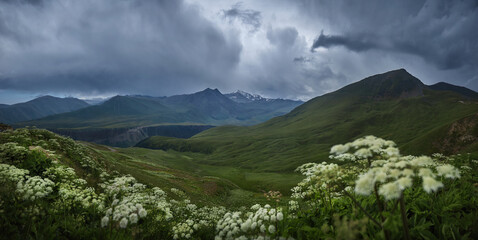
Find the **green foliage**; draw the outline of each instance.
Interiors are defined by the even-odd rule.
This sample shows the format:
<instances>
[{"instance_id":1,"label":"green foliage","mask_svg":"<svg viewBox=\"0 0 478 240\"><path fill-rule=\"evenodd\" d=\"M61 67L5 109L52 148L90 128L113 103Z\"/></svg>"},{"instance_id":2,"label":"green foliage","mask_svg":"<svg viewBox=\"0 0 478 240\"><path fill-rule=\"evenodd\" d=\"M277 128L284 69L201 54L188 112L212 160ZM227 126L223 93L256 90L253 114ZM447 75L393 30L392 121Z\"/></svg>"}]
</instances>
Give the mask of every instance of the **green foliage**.
<instances>
[{"instance_id":1,"label":"green foliage","mask_svg":"<svg viewBox=\"0 0 478 240\"><path fill-rule=\"evenodd\" d=\"M291 197L283 197L279 192L269 191L262 200L236 186L230 197L218 196L200 199L191 199L199 182L208 178L179 171L173 172L173 167L185 168L194 163L187 161L182 167L178 159L195 156L141 149L131 149L115 152L87 147L71 140L37 129L21 129L0 134L0 224L2 235L12 239L252 239L405 239L407 235L411 239L474 239L478 237L478 162L470 155L419 157L401 156L392 142L370 137L333 147L331 153L336 163L310 163L297 168L305 178L293 188ZM381 190L389 183L402 183L400 175L394 176L396 170L410 175L413 181L398 189L400 194L396 198L393 192ZM429 169L435 178L443 187L430 190L425 182L424 168ZM148 171L159 170L161 165L153 156L163 156L162 171L169 170L169 177L148 178ZM213 200L239 197L248 198L250 202L225 207L223 202ZM176 182L175 175L191 178L191 182L175 185L166 185L167 179ZM373 173L374 178L370 192L364 191L363 177ZM385 179L380 177L379 171L389 171ZM190 169L198 169L203 165L192 165ZM164 191L157 186L161 184L168 189ZM130 158L135 154L139 154L142 158ZM124 174L128 171L139 178ZM170 186L178 186L185 191ZM25 145L30 142L37 145Z\"/></svg>"},{"instance_id":2,"label":"green foliage","mask_svg":"<svg viewBox=\"0 0 478 240\"><path fill-rule=\"evenodd\" d=\"M29 170L32 174L37 175L38 175L42 174L45 170L51 166L52 162L52 160L41 151L39 150L33 150L35 151L30 151L26 157L19 166L21 168Z\"/></svg>"}]
</instances>

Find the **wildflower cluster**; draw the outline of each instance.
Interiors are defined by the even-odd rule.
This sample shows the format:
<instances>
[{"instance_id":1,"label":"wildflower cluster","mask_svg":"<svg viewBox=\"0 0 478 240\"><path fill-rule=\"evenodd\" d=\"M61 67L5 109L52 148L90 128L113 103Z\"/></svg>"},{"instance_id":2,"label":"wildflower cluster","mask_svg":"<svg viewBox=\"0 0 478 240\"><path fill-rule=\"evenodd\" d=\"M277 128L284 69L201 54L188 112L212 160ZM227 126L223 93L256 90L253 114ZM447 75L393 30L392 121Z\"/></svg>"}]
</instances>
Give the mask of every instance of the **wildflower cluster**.
<instances>
[{"instance_id":1,"label":"wildflower cluster","mask_svg":"<svg viewBox=\"0 0 478 240\"><path fill-rule=\"evenodd\" d=\"M122 176L114 178L107 182L101 184L107 197L112 200L108 208L105 212L105 216L101 219L102 226L107 226L110 221L119 223L119 228L126 228L130 224L137 224L140 218L145 218L148 214L147 208L159 210L162 214L155 217L159 220L162 219L168 219L172 217L171 212L171 207L170 203L166 201L166 193L157 187L148 190L145 185L137 182L136 179L130 176Z\"/></svg>"},{"instance_id":2,"label":"wildflower cluster","mask_svg":"<svg viewBox=\"0 0 478 240\"><path fill-rule=\"evenodd\" d=\"M39 198L43 198L47 196L51 193L53 192L53 188L54 184L52 181L47 178L44 179L38 176L35 176L31 177L27 177L26 180L18 182L16 192L20 194L24 200L29 200L33 201Z\"/></svg>"},{"instance_id":3,"label":"wildflower cluster","mask_svg":"<svg viewBox=\"0 0 478 240\"><path fill-rule=\"evenodd\" d=\"M244 214L240 211L236 212L227 212L222 219L218 221L216 229L217 233L216 239L248 239L248 236L253 236L253 239L262 239L277 235L279 223L284 220L284 215L281 208L273 208L267 204L263 207L257 203L249 209L253 210Z\"/></svg>"},{"instance_id":4,"label":"wildflower cluster","mask_svg":"<svg viewBox=\"0 0 478 240\"><path fill-rule=\"evenodd\" d=\"M173 235L173 239L190 239L195 230L198 230L198 226L194 221L190 219L186 219L184 222L180 222L175 225L172 227Z\"/></svg>"},{"instance_id":5,"label":"wildflower cluster","mask_svg":"<svg viewBox=\"0 0 478 240\"><path fill-rule=\"evenodd\" d=\"M0 164L0 183L11 182L16 183L21 181L25 179L25 177L29 174L28 170L16 168L15 166L7 164Z\"/></svg>"},{"instance_id":6,"label":"wildflower cluster","mask_svg":"<svg viewBox=\"0 0 478 240\"><path fill-rule=\"evenodd\" d=\"M173 220L172 233L174 239L192 239L201 238L198 234L201 232L213 232L215 228L217 221L222 218L227 211L225 207L219 206L211 207L207 206L199 207L188 199L184 192L173 187L170 192L183 199L182 201L174 200L170 200L172 207L172 214L177 217Z\"/></svg>"},{"instance_id":7,"label":"wildflower cluster","mask_svg":"<svg viewBox=\"0 0 478 240\"><path fill-rule=\"evenodd\" d=\"M29 176L29 171L24 169L18 168L12 165L6 164L0 164L0 183L9 183L15 186L15 191L22 199L27 200L33 201L37 199L46 197L53 192L54 183L48 178L43 178L39 176Z\"/></svg>"},{"instance_id":8,"label":"wildflower cluster","mask_svg":"<svg viewBox=\"0 0 478 240\"><path fill-rule=\"evenodd\" d=\"M460 177L459 170L449 164L441 164L429 157L425 156L418 157L408 156L403 157L395 157L385 160L377 160L372 163L372 168L366 172L360 175L355 184L355 193L363 195L367 195L371 194L376 186L380 184L378 193L387 200L398 199L401 195L404 189L412 187L414 181L421 179L423 189L428 193L436 191L443 186L443 183L436 178L438 177L455 179Z\"/></svg>"},{"instance_id":9,"label":"wildflower cluster","mask_svg":"<svg viewBox=\"0 0 478 240\"><path fill-rule=\"evenodd\" d=\"M297 186L292 189L292 198L299 199L309 199L315 197L317 194L322 195L327 192L326 198L331 197L328 193L335 193L340 192L341 191L352 183L358 170L355 166L342 166L332 163L321 162L323 163L308 163L301 166L296 170L306 177L305 179L300 182ZM333 196L338 196L337 193Z\"/></svg>"},{"instance_id":10,"label":"wildflower cluster","mask_svg":"<svg viewBox=\"0 0 478 240\"><path fill-rule=\"evenodd\" d=\"M101 211L104 207L104 196L96 193L94 188L90 187L86 187L86 182L82 179L77 179L69 183L62 183L58 184L58 194L61 200L61 208L65 209L80 208L86 209L90 207L94 207Z\"/></svg>"},{"instance_id":11,"label":"wildflower cluster","mask_svg":"<svg viewBox=\"0 0 478 240\"><path fill-rule=\"evenodd\" d=\"M73 181L74 179L78 179L78 177L76 174L74 169L69 167L64 166L64 165L57 164L45 170L44 174L42 175L46 176L54 181L58 181L69 182Z\"/></svg>"},{"instance_id":12,"label":"wildflower cluster","mask_svg":"<svg viewBox=\"0 0 478 240\"><path fill-rule=\"evenodd\" d=\"M355 161L361 163L370 163L370 160L378 156L390 158L388 157L392 157L399 156L399 151L396 145L393 141L381 139L374 136L367 136L362 138L356 139L355 141L344 144L339 144L332 147L330 151L330 159L336 159L342 161Z\"/></svg>"},{"instance_id":13,"label":"wildflower cluster","mask_svg":"<svg viewBox=\"0 0 478 240\"><path fill-rule=\"evenodd\" d=\"M8 143L0 144L0 162L16 165L20 164L22 159L23 159L27 156L28 152L27 148L17 144L16 142L6 142Z\"/></svg>"}]
</instances>

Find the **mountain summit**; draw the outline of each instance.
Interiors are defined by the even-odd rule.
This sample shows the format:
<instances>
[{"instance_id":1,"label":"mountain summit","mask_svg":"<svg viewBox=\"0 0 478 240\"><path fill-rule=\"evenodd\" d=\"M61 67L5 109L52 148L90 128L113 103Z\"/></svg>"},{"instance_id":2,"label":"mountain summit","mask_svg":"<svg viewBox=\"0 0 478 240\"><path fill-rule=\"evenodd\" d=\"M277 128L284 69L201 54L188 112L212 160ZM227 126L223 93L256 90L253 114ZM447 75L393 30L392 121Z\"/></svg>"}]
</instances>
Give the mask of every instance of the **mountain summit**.
<instances>
[{"instance_id":1,"label":"mountain summit","mask_svg":"<svg viewBox=\"0 0 478 240\"><path fill-rule=\"evenodd\" d=\"M381 100L397 98L405 98L423 96L423 89L427 86L418 79L409 73L404 69L399 69L375 75L366 78L358 82L349 85L337 91L338 92L342 92L346 94L350 94L362 96L377 100Z\"/></svg>"},{"instance_id":2,"label":"mountain summit","mask_svg":"<svg viewBox=\"0 0 478 240\"><path fill-rule=\"evenodd\" d=\"M236 102L241 103L249 103L249 102L265 100L267 101L268 99L256 94L252 94L239 90L236 91L236 92L225 94L225 96Z\"/></svg>"}]
</instances>

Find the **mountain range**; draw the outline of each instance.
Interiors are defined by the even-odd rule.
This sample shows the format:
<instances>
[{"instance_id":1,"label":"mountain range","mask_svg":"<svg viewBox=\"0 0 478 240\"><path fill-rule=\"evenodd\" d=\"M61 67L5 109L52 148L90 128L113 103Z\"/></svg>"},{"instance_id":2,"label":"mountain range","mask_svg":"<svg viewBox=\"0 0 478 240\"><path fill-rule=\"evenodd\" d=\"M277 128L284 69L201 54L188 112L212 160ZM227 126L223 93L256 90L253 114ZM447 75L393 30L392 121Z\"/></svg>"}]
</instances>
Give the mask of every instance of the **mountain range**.
<instances>
[{"instance_id":1,"label":"mountain range","mask_svg":"<svg viewBox=\"0 0 478 240\"><path fill-rule=\"evenodd\" d=\"M206 154L199 161L204 164L214 165L237 166L247 169L276 172L291 171L301 164L308 162L327 161L330 147L335 144L344 143L365 135L371 135L395 141L406 154L426 154L436 152L446 153L471 152L478 150L478 94L471 90L445 83L427 86L403 69L400 69L369 77L344 87L336 91L312 99L284 115L254 126L225 126L213 128L202 132L188 139L175 139L156 136L140 142L137 146L149 148L198 151ZM177 146L190 146L181 148Z\"/></svg>"},{"instance_id":2,"label":"mountain range","mask_svg":"<svg viewBox=\"0 0 478 240\"><path fill-rule=\"evenodd\" d=\"M191 94L178 95L167 97L155 97L138 95L116 96L94 105L89 105L84 101L72 98L65 99L50 97L42 97L29 102L12 105L0 105L0 122L9 123L16 127L31 126L49 129L60 134L69 136L77 140L83 140L113 146L126 147L131 146L148 137L156 135L187 138L213 126L229 124L242 125L256 124L277 116L285 114L304 102L281 99L270 99L240 91L228 94L222 94L219 90L208 88L202 91Z\"/></svg>"},{"instance_id":3,"label":"mountain range","mask_svg":"<svg viewBox=\"0 0 478 240\"><path fill-rule=\"evenodd\" d=\"M31 120L40 118L45 117L51 115L74 111L79 109L84 108L90 105L84 101L74 98L59 98L51 96L43 96L27 102L10 105L0 104L0 122L5 123L13 123Z\"/></svg>"},{"instance_id":4,"label":"mountain range","mask_svg":"<svg viewBox=\"0 0 478 240\"><path fill-rule=\"evenodd\" d=\"M89 102L96 104L89 105L87 100L81 100L74 98L59 98L48 96L38 98L28 102L11 105L0 104L0 122L8 123L17 126L34 126L50 128L121 127L135 127L149 125L170 123L179 124L211 124L216 125L231 124L246 125L255 124L286 113L304 102L299 101L280 99L270 99L240 91L223 95L218 89L209 89L191 94L177 95L169 97L155 97L136 95L116 96L99 103L98 99Z\"/></svg>"},{"instance_id":5,"label":"mountain range","mask_svg":"<svg viewBox=\"0 0 478 240\"><path fill-rule=\"evenodd\" d=\"M285 114L304 102L291 100L275 99L267 99L260 97L246 102L233 100L238 94L246 98L251 95L240 91L228 96L222 94L219 90L209 88L196 93L171 96L172 97L128 96L115 96L100 104L83 108L76 111L48 116L44 118L18 123L14 126L35 126L43 128L118 128L161 125L166 124L189 124L224 125L226 124L247 125L260 123L273 117Z\"/></svg>"}]
</instances>

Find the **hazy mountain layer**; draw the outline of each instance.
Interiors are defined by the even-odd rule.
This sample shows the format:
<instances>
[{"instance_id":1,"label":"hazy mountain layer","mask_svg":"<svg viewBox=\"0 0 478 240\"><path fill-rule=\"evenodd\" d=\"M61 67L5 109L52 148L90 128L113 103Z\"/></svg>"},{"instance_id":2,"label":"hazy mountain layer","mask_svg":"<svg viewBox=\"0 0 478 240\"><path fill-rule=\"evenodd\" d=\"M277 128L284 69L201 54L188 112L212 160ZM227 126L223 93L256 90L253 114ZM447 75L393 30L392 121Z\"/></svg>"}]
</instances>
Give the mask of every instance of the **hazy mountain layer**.
<instances>
[{"instance_id":1,"label":"hazy mountain layer","mask_svg":"<svg viewBox=\"0 0 478 240\"><path fill-rule=\"evenodd\" d=\"M84 108L89 106L89 104L81 100L74 98L60 98L49 96L43 96L35 99L24 103L20 103L11 105L0 104L0 122L7 123L13 123L46 117L46 116L68 112L74 111L79 109Z\"/></svg>"},{"instance_id":2,"label":"hazy mountain layer","mask_svg":"<svg viewBox=\"0 0 478 240\"><path fill-rule=\"evenodd\" d=\"M299 101L272 99L239 103L232 100L215 89L208 89L192 94L179 95L168 97L126 96L116 96L99 105L91 106L77 111L51 116L42 119L16 124L20 126L30 125L45 128L119 128L171 124L184 124L189 125L193 124L222 125L226 124L245 125L256 124L267 120L273 117L285 114L302 103Z\"/></svg>"}]
</instances>

